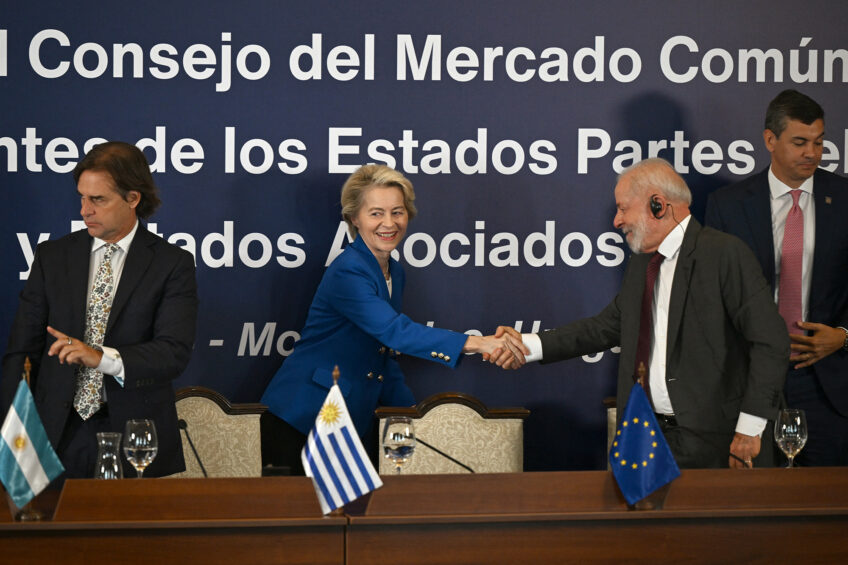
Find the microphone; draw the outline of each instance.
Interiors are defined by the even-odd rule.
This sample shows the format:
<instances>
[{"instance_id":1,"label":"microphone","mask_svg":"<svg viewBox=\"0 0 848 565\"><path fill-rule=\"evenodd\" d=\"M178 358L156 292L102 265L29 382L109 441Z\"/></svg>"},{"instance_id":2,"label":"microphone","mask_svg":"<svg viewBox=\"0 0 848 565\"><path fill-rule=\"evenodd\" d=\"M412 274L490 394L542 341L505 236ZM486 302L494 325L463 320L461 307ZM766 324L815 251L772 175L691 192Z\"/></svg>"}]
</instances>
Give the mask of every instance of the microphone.
<instances>
[{"instance_id":1,"label":"microphone","mask_svg":"<svg viewBox=\"0 0 848 565\"><path fill-rule=\"evenodd\" d=\"M416 436L415 440L443 457L460 466L472 473L476 472L470 467L461 462L432 445L424 441L420 437Z\"/></svg>"},{"instance_id":2,"label":"microphone","mask_svg":"<svg viewBox=\"0 0 848 565\"><path fill-rule=\"evenodd\" d=\"M199 465L204 477L204 478L208 478L207 472L200 458L191 438L188 430L188 426L187 422L183 419L179 419L178 424L179 428L184 431L187 438L192 451L196 460Z\"/></svg>"}]
</instances>

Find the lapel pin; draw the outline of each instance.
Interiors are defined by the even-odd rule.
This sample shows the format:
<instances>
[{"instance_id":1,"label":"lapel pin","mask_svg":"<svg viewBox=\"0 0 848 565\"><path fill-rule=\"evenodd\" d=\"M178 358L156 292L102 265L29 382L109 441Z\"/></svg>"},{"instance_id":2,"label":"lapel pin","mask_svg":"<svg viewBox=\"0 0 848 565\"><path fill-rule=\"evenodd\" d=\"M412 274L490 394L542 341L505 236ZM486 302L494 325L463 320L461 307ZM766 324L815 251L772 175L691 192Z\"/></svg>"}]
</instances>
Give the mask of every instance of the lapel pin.
<instances>
[{"instance_id":1,"label":"lapel pin","mask_svg":"<svg viewBox=\"0 0 848 565\"><path fill-rule=\"evenodd\" d=\"M826 196L825 199L825 203L829 205L830 204L832 203L832 198L830 196Z\"/></svg>"}]
</instances>

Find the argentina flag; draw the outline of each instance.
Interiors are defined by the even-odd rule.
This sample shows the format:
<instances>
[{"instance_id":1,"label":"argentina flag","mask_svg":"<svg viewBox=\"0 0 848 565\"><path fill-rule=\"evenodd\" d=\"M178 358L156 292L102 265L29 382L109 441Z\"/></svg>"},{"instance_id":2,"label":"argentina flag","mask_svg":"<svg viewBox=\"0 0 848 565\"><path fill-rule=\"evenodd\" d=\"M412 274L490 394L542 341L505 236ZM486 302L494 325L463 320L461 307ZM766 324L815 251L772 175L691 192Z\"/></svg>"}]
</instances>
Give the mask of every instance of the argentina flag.
<instances>
[{"instance_id":1,"label":"argentina flag","mask_svg":"<svg viewBox=\"0 0 848 565\"><path fill-rule=\"evenodd\" d=\"M370 461L364 449L349 415L338 385L333 384L317 417L301 456L306 475L312 478L323 513L326 514L348 503L381 486L382 482Z\"/></svg>"},{"instance_id":2,"label":"argentina flag","mask_svg":"<svg viewBox=\"0 0 848 565\"><path fill-rule=\"evenodd\" d=\"M32 395L26 382L21 380L14 399L2 427L2 442L0 442L0 479L17 507L21 508L48 486L50 482L64 471L63 467L51 445L38 415Z\"/></svg>"}]
</instances>

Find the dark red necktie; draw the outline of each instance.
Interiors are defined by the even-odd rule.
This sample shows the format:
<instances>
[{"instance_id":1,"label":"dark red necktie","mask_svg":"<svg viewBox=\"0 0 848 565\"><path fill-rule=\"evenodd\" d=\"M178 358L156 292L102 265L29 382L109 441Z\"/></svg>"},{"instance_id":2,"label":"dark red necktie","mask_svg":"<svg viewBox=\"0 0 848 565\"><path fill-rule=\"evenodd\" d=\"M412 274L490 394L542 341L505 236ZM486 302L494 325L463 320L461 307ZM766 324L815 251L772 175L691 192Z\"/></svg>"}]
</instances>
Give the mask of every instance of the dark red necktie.
<instances>
[{"instance_id":1,"label":"dark red necktie","mask_svg":"<svg viewBox=\"0 0 848 565\"><path fill-rule=\"evenodd\" d=\"M651 258L646 269L646 278L641 307L640 325L634 371L634 379L641 384L649 400L651 400L649 374L649 365L653 335L653 313L652 308L655 284L664 256L657 251ZM644 370L639 369L644 366ZM644 379L639 378L644 375Z\"/></svg>"},{"instance_id":2,"label":"dark red necktie","mask_svg":"<svg viewBox=\"0 0 848 565\"><path fill-rule=\"evenodd\" d=\"M778 299L779 312L784 319L790 334L802 334L802 330L796 326L795 321L802 321L802 273L804 222L803 213L799 206L800 189L794 189L789 192L793 199L793 203L785 222L780 267Z\"/></svg>"}]
</instances>

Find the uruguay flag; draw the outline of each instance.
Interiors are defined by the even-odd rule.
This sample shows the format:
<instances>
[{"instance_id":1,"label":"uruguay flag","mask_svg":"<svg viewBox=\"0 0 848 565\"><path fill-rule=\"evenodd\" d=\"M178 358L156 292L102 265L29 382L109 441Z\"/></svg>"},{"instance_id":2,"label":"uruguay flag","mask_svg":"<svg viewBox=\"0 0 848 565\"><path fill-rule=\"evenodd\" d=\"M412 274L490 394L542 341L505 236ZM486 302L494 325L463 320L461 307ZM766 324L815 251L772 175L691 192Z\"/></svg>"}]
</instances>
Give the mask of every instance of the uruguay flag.
<instances>
[{"instance_id":1,"label":"uruguay flag","mask_svg":"<svg viewBox=\"0 0 848 565\"><path fill-rule=\"evenodd\" d=\"M50 482L64 471L63 467L49 441L36 409L32 395L26 382L21 380L14 399L0 431L2 438L0 442L0 479L17 507L21 508L48 486Z\"/></svg>"},{"instance_id":2,"label":"uruguay flag","mask_svg":"<svg viewBox=\"0 0 848 565\"><path fill-rule=\"evenodd\" d=\"M323 513L326 514L382 486L382 481L368 458L349 415L338 385L333 384L317 417L301 456L306 475L312 478Z\"/></svg>"}]
</instances>

